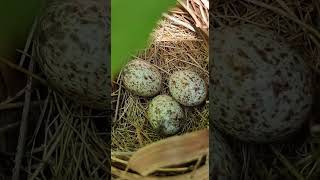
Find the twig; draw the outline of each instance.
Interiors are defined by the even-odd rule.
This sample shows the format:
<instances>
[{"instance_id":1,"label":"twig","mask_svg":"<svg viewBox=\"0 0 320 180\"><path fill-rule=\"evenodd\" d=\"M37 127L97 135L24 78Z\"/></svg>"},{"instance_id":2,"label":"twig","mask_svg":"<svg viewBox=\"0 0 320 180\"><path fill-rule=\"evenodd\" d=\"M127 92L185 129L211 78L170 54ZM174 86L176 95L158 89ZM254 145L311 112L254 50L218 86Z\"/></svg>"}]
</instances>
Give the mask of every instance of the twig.
<instances>
[{"instance_id":1,"label":"twig","mask_svg":"<svg viewBox=\"0 0 320 180\"><path fill-rule=\"evenodd\" d=\"M305 179L296 169L280 152L275 148L272 146L270 146L270 147L273 152L284 166L288 169L291 174L295 176L297 180L305 180Z\"/></svg>"},{"instance_id":2,"label":"twig","mask_svg":"<svg viewBox=\"0 0 320 180\"><path fill-rule=\"evenodd\" d=\"M207 0L201 0L201 1L208 10L209 8L209 1Z\"/></svg>"},{"instance_id":3,"label":"twig","mask_svg":"<svg viewBox=\"0 0 320 180\"><path fill-rule=\"evenodd\" d=\"M0 107L2 105L8 104L14 101L19 98L26 93L25 92L26 87L25 87L22 89L18 92L17 92L15 96L11 97L9 97L4 101L0 103Z\"/></svg>"},{"instance_id":4,"label":"twig","mask_svg":"<svg viewBox=\"0 0 320 180\"><path fill-rule=\"evenodd\" d=\"M118 98L117 96L116 110L115 112L114 119L113 123L115 123L117 119L119 108L120 99L121 95L122 81L120 81L119 87Z\"/></svg>"},{"instance_id":5,"label":"twig","mask_svg":"<svg viewBox=\"0 0 320 180\"><path fill-rule=\"evenodd\" d=\"M276 0L285 11L286 9L287 13L288 13L292 16L297 18L297 17L294 13L289 7L283 0Z\"/></svg>"},{"instance_id":6,"label":"twig","mask_svg":"<svg viewBox=\"0 0 320 180\"><path fill-rule=\"evenodd\" d=\"M4 63L5 64L13 69L14 69L23 73L35 79L36 80L37 80L41 83L46 86L48 86L48 85L47 81L31 72L17 65L2 57L0 57L0 63Z\"/></svg>"},{"instance_id":7,"label":"twig","mask_svg":"<svg viewBox=\"0 0 320 180\"><path fill-rule=\"evenodd\" d=\"M181 25L185 27L194 32L196 32L196 31L191 25L176 18L165 13L164 12L163 16L169 19L170 20L171 20L175 23L179 25Z\"/></svg>"},{"instance_id":8,"label":"twig","mask_svg":"<svg viewBox=\"0 0 320 180\"><path fill-rule=\"evenodd\" d=\"M201 16L203 20L204 24L205 22L206 27L209 27L209 21L207 17L205 16L207 15L203 8L200 8Z\"/></svg>"},{"instance_id":9,"label":"twig","mask_svg":"<svg viewBox=\"0 0 320 180\"><path fill-rule=\"evenodd\" d=\"M20 123L21 122L13 122L15 123L8 124L4 127L0 127L0 134L9 130L17 127Z\"/></svg>"},{"instance_id":10,"label":"twig","mask_svg":"<svg viewBox=\"0 0 320 180\"><path fill-rule=\"evenodd\" d=\"M262 2L261 2L254 0L243 0L245 1L253 4L270 10L278 14L286 17L299 25L301 25L304 29L309 31L311 33L316 37L319 39L320 39L320 32L319 32L314 28L312 26L308 25L307 24L303 22L299 19L287 13L280 9L269 5Z\"/></svg>"},{"instance_id":11,"label":"twig","mask_svg":"<svg viewBox=\"0 0 320 180\"><path fill-rule=\"evenodd\" d=\"M19 65L22 66L24 63L26 56L27 56L25 52L27 52L31 44L33 37L36 27L37 23L37 19L36 19L33 24L31 30L27 39L25 47L22 55L20 61Z\"/></svg>"},{"instance_id":12,"label":"twig","mask_svg":"<svg viewBox=\"0 0 320 180\"><path fill-rule=\"evenodd\" d=\"M31 92L32 81L32 77L29 77L26 88L25 97L25 101L23 110L22 115L21 123L20 128L19 138L18 142L17 151L15 158L15 166L13 170L13 173L12 180L19 180L20 178L20 172L22 159L24 152L24 148L26 141L28 116L30 108ZM31 73L33 70L33 61L31 61L29 65L28 71L29 70Z\"/></svg>"},{"instance_id":13,"label":"twig","mask_svg":"<svg viewBox=\"0 0 320 180\"><path fill-rule=\"evenodd\" d=\"M49 149L45 149L43 154L42 161L36 169L29 177L28 179L32 180L37 179L38 174L41 173L42 169L44 168L47 163L49 159L55 151L61 141L62 137L63 139L64 132L62 131L64 131L62 127L65 124L61 123L54 135L53 136L50 141L50 142L44 147ZM50 143L51 147L49 145ZM51 144L52 142L52 146ZM48 148L49 147L51 148Z\"/></svg>"},{"instance_id":14,"label":"twig","mask_svg":"<svg viewBox=\"0 0 320 180\"><path fill-rule=\"evenodd\" d=\"M34 132L33 137L32 147L30 152L32 156L33 151L34 153L36 139L39 131L40 129L40 127L43 122L45 116L45 112L47 112L47 107L49 103L49 98L51 95L51 91L49 91L46 100L45 98L44 106L41 110L41 114L40 115ZM31 165L32 159L30 159L28 163L30 164L28 164L29 169L28 169L31 173Z\"/></svg>"},{"instance_id":15,"label":"twig","mask_svg":"<svg viewBox=\"0 0 320 180\"><path fill-rule=\"evenodd\" d=\"M199 20L194 12L195 11L192 11L188 6L187 8L187 4L186 6L181 0L178 0L178 1L187 12L189 12L190 16L194 19L196 25L201 25L201 24L200 20Z\"/></svg>"},{"instance_id":16,"label":"twig","mask_svg":"<svg viewBox=\"0 0 320 180\"><path fill-rule=\"evenodd\" d=\"M10 103L4 104L0 104L0 111L5 110L13 109L22 107L24 106L24 102L19 102L15 103ZM39 105L43 103L43 101L39 100L41 101L35 101L30 103L31 106Z\"/></svg>"}]
</instances>

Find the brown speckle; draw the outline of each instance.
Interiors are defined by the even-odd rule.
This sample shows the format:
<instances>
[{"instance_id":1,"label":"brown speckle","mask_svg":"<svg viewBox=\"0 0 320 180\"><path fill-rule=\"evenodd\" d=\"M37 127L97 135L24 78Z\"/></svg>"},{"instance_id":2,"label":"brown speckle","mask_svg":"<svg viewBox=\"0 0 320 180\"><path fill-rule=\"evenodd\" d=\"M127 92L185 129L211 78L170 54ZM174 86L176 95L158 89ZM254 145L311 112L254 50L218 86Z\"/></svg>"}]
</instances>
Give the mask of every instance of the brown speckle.
<instances>
[{"instance_id":1,"label":"brown speckle","mask_svg":"<svg viewBox=\"0 0 320 180\"><path fill-rule=\"evenodd\" d=\"M238 48L238 55L241 57L248 59L249 57L247 53L242 50L243 49Z\"/></svg>"},{"instance_id":2,"label":"brown speckle","mask_svg":"<svg viewBox=\"0 0 320 180\"><path fill-rule=\"evenodd\" d=\"M280 53L280 57L283 58L284 58L288 57L288 53Z\"/></svg>"},{"instance_id":3,"label":"brown speckle","mask_svg":"<svg viewBox=\"0 0 320 180\"><path fill-rule=\"evenodd\" d=\"M264 50L268 52L273 52L274 50L274 48L270 47L265 47Z\"/></svg>"}]
</instances>

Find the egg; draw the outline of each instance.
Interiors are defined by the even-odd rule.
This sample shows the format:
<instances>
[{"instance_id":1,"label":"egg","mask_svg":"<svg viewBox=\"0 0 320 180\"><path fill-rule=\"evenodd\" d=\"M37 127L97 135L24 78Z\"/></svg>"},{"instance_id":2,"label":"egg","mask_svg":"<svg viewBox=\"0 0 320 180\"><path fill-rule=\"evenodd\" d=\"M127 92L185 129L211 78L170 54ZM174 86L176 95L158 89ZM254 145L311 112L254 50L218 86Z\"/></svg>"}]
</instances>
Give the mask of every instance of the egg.
<instances>
[{"instance_id":1,"label":"egg","mask_svg":"<svg viewBox=\"0 0 320 180\"><path fill-rule=\"evenodd\" d=\"M158 69L153 65L145 61L141 60L134 60L130 62L123 68L122 73L122 75L123 83L126 89L135 94L139 96L147 97L151 97L156 95L160 92L161 88L162 81L162 77Z\"/></svg>"},{"instance_id":2,"label":"egg","mask_svg":"<svg viewBox=\"0 0 320 180\"><path fill-rule=\"evenodd\" d=\"M222 135L218 131L214 129L210 129L210 150L209 161L210 175L210 179L225 180L235 180L239 179L239 163L236 159L229 145Z\"/></svg>"},{"instance_id":3,"label":"egg","mask_svg":"<svg viewBox=\"0 0 320 180\"><path fill-rule=\"evenodd\" d=\"M182 71L177 71L172 74L169 78L169 82L168 84L169 90L173 98L180 103L185 106L195 106L201 104L206 98L207 94L207 90L206 83L196 72L189 70L180 70Z\"/></svg>"},{"instance_id":4,"label":"egg","mask_svg":"<svg viewBox=\"0 0 320 180\"><path fill-rule=\"evenodd\" d=\"M108 64L110 53L110 46L108 39L110 39L110 33L106 29L110 24L106 15L104 5L96 1L84 1L76 0L74 1L61 1L49 3L47 8L45 8L39 20L38 26L35 35L33 47L34 58L37 62L52 88L64 93L68 97L79 103L98 109L105 109L110 102L110 93L108 93L111 85L110 78L110 68Z\"/></svg>"},{"instance_id":5,"label":"egg","mask_svg":"<svg viewBox=\"0 0 320 180\"><path fill-rule=\"evenodd\" d=\"M226 133L244 141L249 141L262 143L283 140L300 129L310 112L313 101L313 75L301 55L295 50L283 39L277 36L273 31L264 29L251 25L243 25L233 26L214 30L215 35L212 43L210 75L210 112L212 115L215 126Z\"/></svg>"},{"instance_id":6,"label":"egg","mask_svg":"<svg viewBox=\"0 0 320 180\"><path fill-rule=\"evenodd\" d=\"M147 115L147 117L153 129L160 133L159 134L167 136L169 135L173 135L179 132L179 131L182 127L184 123L184 112L182 108L179 103L174 100L171 96L165 95L158 95L152 99L148 106Z\"/></svg>"}]
</instances>

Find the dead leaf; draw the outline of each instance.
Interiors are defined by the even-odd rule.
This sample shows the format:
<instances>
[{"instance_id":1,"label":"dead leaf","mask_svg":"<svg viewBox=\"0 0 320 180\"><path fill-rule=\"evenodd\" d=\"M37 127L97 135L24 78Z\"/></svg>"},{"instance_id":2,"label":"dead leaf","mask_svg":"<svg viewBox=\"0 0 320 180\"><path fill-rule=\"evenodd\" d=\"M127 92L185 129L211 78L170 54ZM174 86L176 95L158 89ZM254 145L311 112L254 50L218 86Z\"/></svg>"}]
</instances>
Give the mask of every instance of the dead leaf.
<instances>
[{"instance_id":1,"label":"dead leaf","mask_svg":"<svg viewBox=\"0 0 320 180\"><path fill-rule=\"evenodd\" d=\"M207 129L202 130L190 133L180 136L176 136L164 139L151 144L144 147L137 151L130 159L128 165L129 168L137 172L143 176L146 176L154 172L158 169L164 167L186 163L199 158L207 154L209 150L209 130Z\"/></svg>"},{"instance_id":2,"label":"dead leaf","mask_svg":"<svg viewBox=\"0 0 320 180\"><path fill-rule=\"evenodd\" d=\"M139 175L132 173L120 170L115 167L111 167L111 170L112 174L117 176L121 178L117 179L118 180L209 180L209 164L207 164L196 170L195 171L180 175L174 176L169 176L159 177L153 176L143 177Z\"/></svg>"}]
</instances>

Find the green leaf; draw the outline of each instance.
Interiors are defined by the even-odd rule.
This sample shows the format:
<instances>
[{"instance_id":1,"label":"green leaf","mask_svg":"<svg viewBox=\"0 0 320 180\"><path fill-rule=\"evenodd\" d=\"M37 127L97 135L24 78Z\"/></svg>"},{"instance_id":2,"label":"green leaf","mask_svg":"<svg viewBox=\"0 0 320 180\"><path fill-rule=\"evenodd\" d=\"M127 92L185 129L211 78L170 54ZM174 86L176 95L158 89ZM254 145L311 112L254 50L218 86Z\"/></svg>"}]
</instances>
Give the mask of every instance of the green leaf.
<instances>
[{"instance_id":1,"label":"green leaf","mask_svg":"<svg viewBox=\"0 0 320 180\"><path fill-rule=\"evenodd\" d=\"M140 49L144 48L147 43L150 34L156 25L156 24L161 17L162 13L167 11L171 6L175 5L176 0L111 0L111 61L112 79L114 79L121 69L129 60L130 55Z\"/></svg>"}]
</instances>

